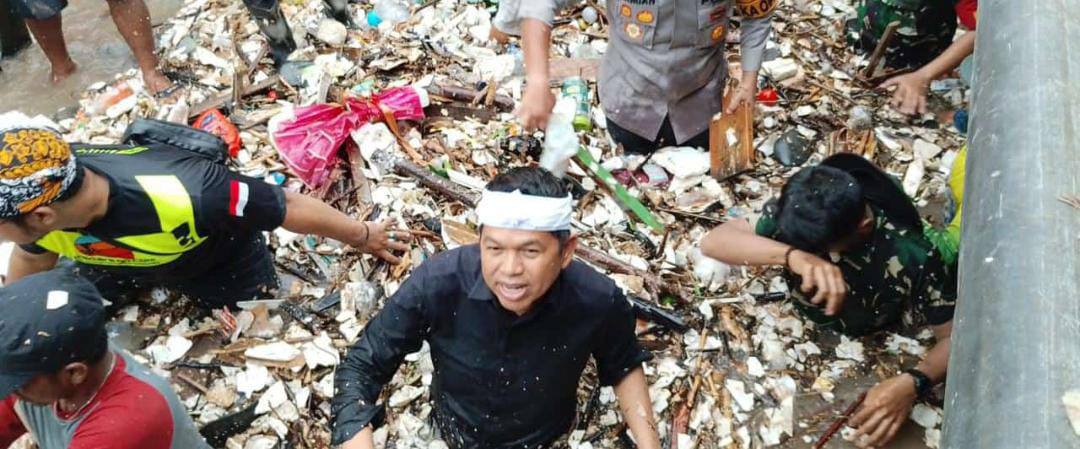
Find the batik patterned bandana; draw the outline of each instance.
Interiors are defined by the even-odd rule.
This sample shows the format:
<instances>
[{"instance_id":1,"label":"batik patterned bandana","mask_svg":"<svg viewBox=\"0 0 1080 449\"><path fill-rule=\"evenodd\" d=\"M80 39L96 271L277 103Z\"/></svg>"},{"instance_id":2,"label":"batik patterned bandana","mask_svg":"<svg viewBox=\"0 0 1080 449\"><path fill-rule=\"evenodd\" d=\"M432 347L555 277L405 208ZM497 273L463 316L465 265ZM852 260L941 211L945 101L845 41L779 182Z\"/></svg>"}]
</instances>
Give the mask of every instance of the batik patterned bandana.
<instances>
[{"instance_id":1,"label":"batik patterned bandana","mask_svg":"<svg viewBox=\"0 0 1080 449\"><path fill-rule=\"evenodd\" d=\"M13 128L0 131L0 219L11 219L30 212L36 208L54 202L69 188L76 177L76 161L70 150L70 146L56 133L47 129Z\"/></svg>"}]
</instances>

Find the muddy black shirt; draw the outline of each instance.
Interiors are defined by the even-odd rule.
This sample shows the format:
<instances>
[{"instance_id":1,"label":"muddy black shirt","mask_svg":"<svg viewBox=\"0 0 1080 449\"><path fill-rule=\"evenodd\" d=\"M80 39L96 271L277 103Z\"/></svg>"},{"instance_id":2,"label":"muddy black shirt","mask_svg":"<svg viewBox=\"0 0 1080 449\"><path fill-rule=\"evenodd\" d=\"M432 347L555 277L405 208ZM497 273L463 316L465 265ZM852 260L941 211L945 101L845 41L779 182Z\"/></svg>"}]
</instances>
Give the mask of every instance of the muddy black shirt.
<instances>
[{"instance_id":1,"label":"muddy black shirt","mask_svg":"<svg viewBox=\"0 0 1080 449\"><path fill-rule=\"evenodd\" d=\"M568 432L575 418L577 385L590 356L596 360L600 383L613 385L652 356L639 346L635 335L635 318L625 297L611 280L577 260L564 270L551 288L530 312L519 317L503 309L481 276L479 246L471 245L442 253L421 265L388 301L383 310L372 319L335 374L335 396L333 400L333 445L345 443L369 424L382 425L383 406L376 404L383 386L390 381L405 356L420 349L423 341L428 341L435 370L431 389L437 426L443 439L453 448L541 448Z\"/></svg>"},{"instance_id":2,"label":"muddy black shirt","mask_svg":"<svg viewBox=\"0 0 1080 449\"><path fill-rule=\"evenodd\" d=\"M234 173L227 168L190 151L165 145L144 147L124 146L97 146L72 144L79 164L108 180L110 190L107 214L84 229L71 230L79 233L77 248L82 253L101 257L106 263L94 267L119 272L151 276L165 280L190 279L207 272L243 251L250 251L252 234L277 228L283 223L285 214L284 192L280 187ZM183 186L191 200L196 234L206 237L205 241L185 252L177 259L164 265L146 267L124 266L123 260L132 258L132 251L115 239L160 232L162 228L157 209L136 177L174 175ZM36 244L21 246L24 250L40 254L47 250ZM116 259L115 264L105 259Z\"/></svg>"}]
</instances>

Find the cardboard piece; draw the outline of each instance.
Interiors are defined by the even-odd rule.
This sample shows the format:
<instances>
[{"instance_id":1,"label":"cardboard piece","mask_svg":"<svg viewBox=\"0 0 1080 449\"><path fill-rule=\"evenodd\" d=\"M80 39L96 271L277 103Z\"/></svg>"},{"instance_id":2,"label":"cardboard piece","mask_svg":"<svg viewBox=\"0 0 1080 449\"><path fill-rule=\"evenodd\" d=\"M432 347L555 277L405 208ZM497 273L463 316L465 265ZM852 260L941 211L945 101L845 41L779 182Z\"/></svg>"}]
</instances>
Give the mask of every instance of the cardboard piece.
<instances>
[{"instance_id":1,"label":"cardboard piece","mask_svg":"<svg viewBox=\"0 0 1080 449\"><path fill-rule=\"evenodd\" d=\"M710 123L710 173L715 179L723 180L753 167L753 124L752 105L743 104L732 114L725 114L721 111L713 117ZM725 109L730 101L730 94L725 96L723 103Z\"/></svg>"}]
</instances>

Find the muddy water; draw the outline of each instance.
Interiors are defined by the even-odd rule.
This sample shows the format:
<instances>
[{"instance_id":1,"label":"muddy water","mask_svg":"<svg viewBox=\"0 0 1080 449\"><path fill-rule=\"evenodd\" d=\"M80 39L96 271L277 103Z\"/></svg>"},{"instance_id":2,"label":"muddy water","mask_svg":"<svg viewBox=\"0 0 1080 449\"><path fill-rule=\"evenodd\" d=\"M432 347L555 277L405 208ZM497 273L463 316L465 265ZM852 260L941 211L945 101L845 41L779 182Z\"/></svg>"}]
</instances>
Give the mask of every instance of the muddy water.
<instances>
[{"instance_id":1,"label":"muddy water","mask_svg":"<svg viewBox=\"0 0 1080 449\"><path fill-rule=\"evenodd\" d=\"M113 24L106 0L71 1L63 13L63 29L72 59L79 65L78 71L62 83L54 86L50 81L50 65L41 50L34 44L13 57L0 60L0 112L19 110L25 113L51 115L59 109L76 104L86 87L98 81L110 81L117 74L136 67L134 57ZM182 6L184 0L146 0L154 25L163 23Z\"/></svg>"},{"instance_id":2,"label":"muddy water","mask_svg":"<svg viewBox=\"0 0 1080 449\"><path fill-rule=\"evenodd\" d=\"M838 384L834 392L836 398L831 405L815 394L797 397L795 411L795 420L820 421L820 425L804 429L796 428L796 436L779 447L782 449L808 449L813 447L813 442L805 443L802 435L809 435L814 442L838 415L842 414L847 405L855 401L859 394L876 384L876 378L871 376L861 376L853 379L846 379ZM928 449L923 440L924 429L910 420L898 433L897 437L887 446L880 449ZM826 444L825 449L853 449L858 446L846 441L838 433Z\"/></svg>"}]
</instances>

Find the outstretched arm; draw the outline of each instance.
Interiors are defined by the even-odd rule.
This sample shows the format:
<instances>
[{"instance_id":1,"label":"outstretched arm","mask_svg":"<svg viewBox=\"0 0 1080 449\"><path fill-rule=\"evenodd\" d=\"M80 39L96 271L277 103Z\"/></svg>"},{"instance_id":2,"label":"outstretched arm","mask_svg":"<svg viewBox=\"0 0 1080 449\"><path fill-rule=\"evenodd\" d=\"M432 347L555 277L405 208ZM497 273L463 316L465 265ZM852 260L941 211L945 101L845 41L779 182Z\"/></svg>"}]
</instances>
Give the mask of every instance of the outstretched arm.
<instances>
[{"instance_id":1,"label":"outstretched arm","mask_svg":"<svg viewBox=\"0 0 1080 449\"><path fill-rule=\"evenodd\" d=\"M891 78L882 84L882 88L896 87L891 100L891 105L906 114L922 114L927 112L927 94L931 81L954 69L962 63L964 59L974 52L976 32L968 32L955 41L940 55L932 61L915 72Z\"/></svg>"},{"instance_id":2,"label":"outstretched arm","mask_svg":"<svg viewBox=\"0 0 1080 449\"><path fill-rule=\"evenodd\" d=\"M412 239L408 231L394 230L389 229L390 222L365 222L354 220L338 210L314 198L294 192L285 192L286 212L282 227L290 231L302 234L312 234L330 238L340 241L395 264L399 262L399 258L391 254L391 250L405 251L409 248L406 242Z\"/></svg>"},{"instance_id":3,"label":"outstretched arm","mask_svg":"<svg viewBox=\"0 0 1080 449\"><path fill-rule=\"evenodd\" d=\"M915 379L909 374L905 373L891 378L876 385L869 391L862 405L852 418L851 425L857 429L856 444L860 447L882 447L892 440L901 426L906 422L917 397ZM938 384L944 380L947 370L952 322L950 321L941 325L932 327L937 342L915 368L928 376L933 384Z\"/></svg>"}]
</instances>

